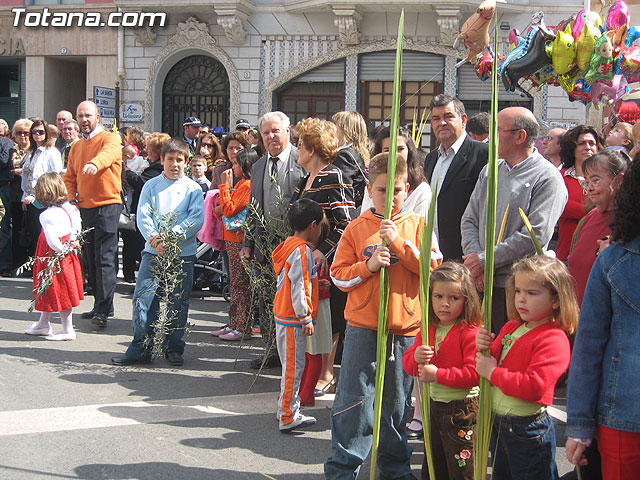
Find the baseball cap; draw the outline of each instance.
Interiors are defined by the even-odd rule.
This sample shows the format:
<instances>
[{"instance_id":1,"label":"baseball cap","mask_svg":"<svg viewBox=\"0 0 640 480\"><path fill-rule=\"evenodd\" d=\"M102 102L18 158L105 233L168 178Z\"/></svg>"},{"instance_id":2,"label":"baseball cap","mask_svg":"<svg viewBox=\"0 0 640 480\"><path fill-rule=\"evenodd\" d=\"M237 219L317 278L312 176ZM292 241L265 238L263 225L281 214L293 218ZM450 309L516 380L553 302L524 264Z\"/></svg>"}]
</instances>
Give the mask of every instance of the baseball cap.
<instances>
[{"instance_id":1,"label":"baseball cap","mask_svg":"<svg viewBox=\"0 0 640 480\"><path fill-rule=\"evenodd\" d=\"M199 127L203 125L199 118L195 117L187 117L183 123L183 126L195 126Z\"/></svg>"},{"instance_id":2,"label":"baseball cap","mask_svg":"<svg viewBox=\"0 0 640 480\"><path fill-rule=\"evenodd\" d=\"M236 123L236 129L249 129L251 126L249 122L245 119L238 119Z\"/></svg>"}]
</instances>

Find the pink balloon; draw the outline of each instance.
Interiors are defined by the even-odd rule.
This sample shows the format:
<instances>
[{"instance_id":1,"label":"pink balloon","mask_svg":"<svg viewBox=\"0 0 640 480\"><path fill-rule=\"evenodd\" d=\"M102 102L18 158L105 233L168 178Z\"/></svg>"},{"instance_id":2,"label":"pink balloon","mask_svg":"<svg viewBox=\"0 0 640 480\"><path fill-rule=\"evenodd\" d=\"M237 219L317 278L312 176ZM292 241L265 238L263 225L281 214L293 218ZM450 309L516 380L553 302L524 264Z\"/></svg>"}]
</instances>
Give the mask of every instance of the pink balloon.
<instances>
[{"instance_id":1,"label":"pink balloon","mask_svg":"<svg viewBox=\"0 0 640 480\"><path fill-rule=\"evenodd\" d=\"M630 15L630 11L628 5L622 0L617 0L615 4L610 8L607 15L606 22L609 30L618 28L623 25L627 25L629 21Z\"/></svg>"}]
</instances>

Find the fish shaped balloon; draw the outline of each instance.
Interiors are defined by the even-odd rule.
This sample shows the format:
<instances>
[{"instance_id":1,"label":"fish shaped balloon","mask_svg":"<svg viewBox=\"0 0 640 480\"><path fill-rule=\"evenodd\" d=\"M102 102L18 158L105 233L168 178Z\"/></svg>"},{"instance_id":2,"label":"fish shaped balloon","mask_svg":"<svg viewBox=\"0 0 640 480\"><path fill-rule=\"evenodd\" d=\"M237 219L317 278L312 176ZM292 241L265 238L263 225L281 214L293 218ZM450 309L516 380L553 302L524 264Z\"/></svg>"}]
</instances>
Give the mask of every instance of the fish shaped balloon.
<instances>
[{"instance_id":1,"label":"fish shaped balloon","mask_svg":"<svg viewBox=\"0 0 640 480\"><path fill-rule=\"evenodd\" d=\"M467 56L461 61L456 64L456 68L473 59L486 48L489 43L489 34L488 32L490 23L496 8L496 0L484 0L478 7L475 13L470 16L464 23L459 34L453 44L453 48L457 48L458 43L462 40L467 50Z\"/></svg>"}]
</instances>

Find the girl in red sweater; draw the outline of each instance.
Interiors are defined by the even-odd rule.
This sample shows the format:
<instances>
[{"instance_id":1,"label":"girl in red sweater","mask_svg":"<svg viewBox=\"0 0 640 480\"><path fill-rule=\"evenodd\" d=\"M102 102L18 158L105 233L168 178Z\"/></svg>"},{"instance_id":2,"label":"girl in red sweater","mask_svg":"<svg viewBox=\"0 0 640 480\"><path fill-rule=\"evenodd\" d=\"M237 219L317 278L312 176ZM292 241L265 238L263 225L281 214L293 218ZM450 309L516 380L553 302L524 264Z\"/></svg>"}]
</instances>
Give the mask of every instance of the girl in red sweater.
<instances>
[{"instance_id":1,"label":"girl in red sweater","mask_svg":"<svg viewBox=\"0 0 640 480\"><path fill-rule=\"evenodd\" d=\"M570 350L567 334L573 333L577 324L579 310L576 301L572 279L562 261L544 256L522 258L513 267L513 274L507 286L507 309L510 320L501 330L497 338L485 329L480 329L476 338L476 368L479 375L491 380L494 420L491 439L493 480L531 478L538 480L558 478L555 456L556 439L553 421L547 412L547 406L552 404L556 382L569 366ZM491 356L486 356L479 352L490 348Z\"/></svg>"},{"instance_id":2,"label":"girl in red sweater","mask_svg":"<svg viewBox=\"0 0 640 480\"><path fill-rule=\"evenodd\" d=\"M478 406L478 375L475 370L475 338L481 318L480 302L469 270L461 264L453 262L445 262L431 273L430 285L431 297L429 313L429 346L423 345L421 331L416 337L414 345L407 350L403 358L404 369L411 376L419 376L422 382L431 382L430 392L431 400L431 438L434 468L437 479L452 479L469 480L473 478L473 442ZM422 468L422 478L428 478L426 455Z\"/></svg>"}]
</instances>

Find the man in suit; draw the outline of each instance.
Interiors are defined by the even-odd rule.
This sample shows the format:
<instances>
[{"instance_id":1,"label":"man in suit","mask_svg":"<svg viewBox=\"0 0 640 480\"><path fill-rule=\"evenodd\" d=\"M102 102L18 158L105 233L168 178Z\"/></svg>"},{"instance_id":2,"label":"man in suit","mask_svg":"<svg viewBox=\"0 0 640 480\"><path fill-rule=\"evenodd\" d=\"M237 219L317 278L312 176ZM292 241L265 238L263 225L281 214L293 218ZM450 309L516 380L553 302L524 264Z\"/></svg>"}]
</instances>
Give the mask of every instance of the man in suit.
<instances>
[{"instance_id":1,"label":"man in suit","mask_svg":"<svg viewBox=\"0 0 640 480\"><path fill-rule=\"evenodd\" d=\"M438 183L435 230L444 260L462 259L462 254L460 222L479 175L488 158L488 145L474 140L465 132L467 120L464 106L458 98L445 95L438 95L431 100L431 129L439 143L439 147L427 155L424 165L424 172L433 190Z\"/></svg>"},{"instance_id":2,"label":"man in suit","mask_svg":"<svg viewBox=\"0 0 640 480\"><path fill-rule=\"evenodd\" d=\"M259 120L258 126L267 154L262 157L253 165L251 175L251 201L255 201L264 215L268 222L270 218L276 221L282 221L286 212L286 207L301 179L305 173L304 169L297 163L298 157L298 151L290 142L290 120L284 113L277 111L264 114ZM257 263L263 264L272 253L256 247L249 235L245 235L244 246L241 252L241 257L248 259L252 258ZM265 367L274 366L278 363L276 348L271 348L266 355ZM254 234L254 238L265 238L259 226ZM282 202L278 204L277 186L280 188ZM262 364L262 359L250 366L259 368ZM264 333L265 326L261 324L261 329ZM265 305L260 304L262 311Z\"/></svg>"}]
</instances>

